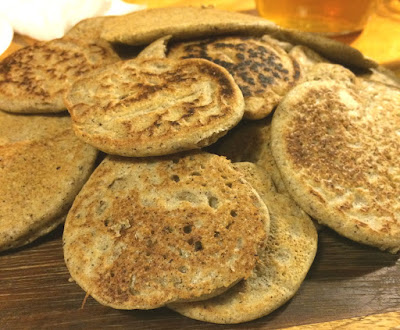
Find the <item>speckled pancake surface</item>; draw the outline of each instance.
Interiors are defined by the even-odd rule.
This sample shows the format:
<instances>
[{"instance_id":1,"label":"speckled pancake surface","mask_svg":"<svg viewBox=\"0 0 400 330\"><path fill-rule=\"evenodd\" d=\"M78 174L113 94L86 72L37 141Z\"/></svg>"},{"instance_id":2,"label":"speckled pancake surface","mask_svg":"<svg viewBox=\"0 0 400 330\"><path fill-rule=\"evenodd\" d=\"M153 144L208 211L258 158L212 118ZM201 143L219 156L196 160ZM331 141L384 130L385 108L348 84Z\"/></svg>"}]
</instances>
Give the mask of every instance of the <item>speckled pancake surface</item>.
<instances>
[{"instance_id":1,"label":"speckled pancake surface","mask_svg":"<svg viewBox=\"0 0 400 330\"><path fill-rule=\"evenodd\" d=\"M102 304L119 309L151 309L176 301L193 301L203 299L220 293L239 281L250 276L258 258L257 253L264 243L269 227L268 210L256 192L230 164L224 157L201 152L154 158L128 158L108 157L101 163L77 197L68 215L63 236L65 261L72 277L85 291Z\"/></svg>"},{"instance_id":2,"label":"speckled pancake surface","mask_svg":"<svg viewBox=\"0 0 400 330\"><path fill-rule=\"evenodd\" d=\"M16 51L0 62L0 109L11 112L20 113L50 113L66 111L63 101L63 95L76 79L82 75L100 66L120 60L108 43L99 40L85 43L77 40L68 40L57 39L47 42L39 42Z\"/></svg>"},{"instance_id":3,"label":"speckled pancake surface","mask_svg":"<svg viewBox=\"0 0 400 330\"><path fill-rule=\"evenodd\" d=\"M361 80L358 89L350 88L335 82L319 81L309 82L298 86L290 92L276 110L272 122L272 151L286 187L297 203L310 215L339 233L353 240L395 253L400 249L400 167L397 160L400 148L400 89L375 82Z\"/></svg>"},{"instance_id":4,"label":"speckled pancake surface","mask_svg":"<svg viewBox=\"0 0 400 330\"><path fill-rule=\"evenodd\" d=\"M18 115L0 112L0 251L18 247L27 244L55 228L64 218L75 197L91 172L96 158L97 152L94 148L82 142L75 136L68 116Z\"/></svg>"},{"instance_id":5,"label":"speckled pancake surface","mask_svg":"<svg viewBox=\"0 0 400 330\"><path fill-rule=\"evenodd\" d=\"M167 305L172 309L188 317L203 321L224 324L232 324L250 321L268 314L284 304L295 294L303 281L314 259L317 249L317 232L311 220L306 213L299 208L289 197L278 193L273 189L273 184L266 171L252 163L237 163L233 166L245 175L245 179L257 190L269 209L270 215L270 235L267 240L264 248L260 253L260 259L251 276L237 284L226 292L216 297L204 301L185 303L178 303Z\"/></svg>"},{"instance_id":6,"label":"speckled pancake surface","mask_svg":"<svg viewBox=\"0 0 400 330\"><path fill-rule=\"evenodd\" d=\"M266 41L261 38L233 36L229 37L183 42L172 45L168 53L168 58L204 58L224 67L231 73L242 92L245 100L245 110L244 117L250 119L260 119L266 117L275 107L286 93L289 90L295 85L300 76L299 68L296 62L281 48L277 45Z\"/></svg>"},{"instance_id":7,"label":"speckled pancake surface","mask_svg":"<svg viewBox=\"0 0 400 330\"><path fill-rule=\"evenodd\" d=\"M125 156L135 156L139 157L169 154L186 150L197 149L209 145L225 134L241 120L244 106L243 97L232 77L225 69L209 61L202 59L173 60L169 59L154 59L142 61L130 60L117 63L98 70L74 83L65 99L66 105L71 115L76 134L86 142L107 153Z\"/></svg>"}]
</instances>

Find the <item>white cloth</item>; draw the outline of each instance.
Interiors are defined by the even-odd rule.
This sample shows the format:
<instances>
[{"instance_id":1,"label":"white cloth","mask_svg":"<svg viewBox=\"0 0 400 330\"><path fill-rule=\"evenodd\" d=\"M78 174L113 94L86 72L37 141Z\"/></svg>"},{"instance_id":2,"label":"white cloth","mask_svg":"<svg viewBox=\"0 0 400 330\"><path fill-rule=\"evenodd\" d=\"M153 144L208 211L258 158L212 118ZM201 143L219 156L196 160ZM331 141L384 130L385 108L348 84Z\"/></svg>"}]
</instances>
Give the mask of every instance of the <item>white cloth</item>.
<instances>
[{"instance_id":1,"label":"white cloth","mask_svg":"<svg viewBox=\"0 0 400 330\"><path fill-rule=\"evenodd\" d=\"M0 19L7 21L12 27L14 31L31 37L38 40L49 40L62 37L70 28L83 19L96 16L107 15L118 15L123 14L144 8L143 6L126 3L120 0L0 0ZM4 37L0 32L0 38Z\"/></svg>"},{"instance_id":2,"label":"white cloth","mask_svg":"<svg viewBox=\"0 0 400 330\"><path fill-rule=\"evenodd\" d=\"M10 44L13 38L13 29L11 25L5 20L0 17L0 55L5 51L6 51Z\"/></svg>"}]
</instances>

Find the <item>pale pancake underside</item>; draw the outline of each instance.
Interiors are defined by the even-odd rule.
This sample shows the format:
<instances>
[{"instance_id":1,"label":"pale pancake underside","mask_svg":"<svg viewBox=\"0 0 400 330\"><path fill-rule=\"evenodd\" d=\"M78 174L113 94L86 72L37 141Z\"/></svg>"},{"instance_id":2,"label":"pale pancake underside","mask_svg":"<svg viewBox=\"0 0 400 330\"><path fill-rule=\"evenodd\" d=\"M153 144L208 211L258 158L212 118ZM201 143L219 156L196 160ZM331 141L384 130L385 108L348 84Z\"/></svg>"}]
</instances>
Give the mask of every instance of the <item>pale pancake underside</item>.
<instances>
[{"instance_id":1,"label":"pale pancake underside","mask_svg":"<svg viewBox=\"0 0 400 330\"><path fill-rule=\"evenodd\" d=\"M282 305L295 294L305 277L314 259L317 248L317 234L311 219L288 197L276 192L268 175L263 169L251 163L237 163L233 166L245 175L245 179L256 189L268 207L271 220L270 235L267 240L265 247L260 253L260 259L251 277L239 283L221 295L204 301L187 303L178 303L167 305L172 309L186 316L199 320L224 324L230 324L250 321L268 314Z\"/></svg>"},{"instance_id":2,"label":"pale pancake underside","mask_svg":"<svg viewBox=\"0 0 400 330\"><path fill-rule=\"evenodd\" d=\"M157 8L135 12L125 15L116 17L105 21L103 27L103 31L100 36L111 43L121 43L131 45L146 45L168 34L173 35L176 40L200 37L205 37L210 35L239 34L264 34L268 31L274 31L278 28L274 23L253 15L249 15L230 11L219 10L214 8L184 7L170 7L166 8Z\"/></svg>"},{"instance_id":3,"label":"pale pancake underside","mask_svg":"<svg viewBox=\"0 0 400 330\"><path fill-rule=\"evenodd\" d=\"M0 112L0 197L0 251L24 245L45 234L56 227L61 222L73 200L92 170L97 153L95 149L83 143L74 135L69 116L37 116L17 115Z\"/></svg>"},{"instance_id":4,"label":"pale pancake underside","mask_svg":"<svg viewBox=\"0 0 400 330\"><path fill-rule=\"evenodd\" d=\"M223 68L203 59L172 60L168 59L152 60L132 60L116 63L82 78L73 85L65 99L66 105L72 117L76 134L85 141L105 152L118 155L139 157L170 154L185 150L198 149L213 143L241 120L244 106L243 97L239 89L227 71Z\"/></svg>"},{"instance_id":5,"label":"pale pancake underside","mask_svg":"<svg viewBox=\"0 0 400 330\"><path fill-rule=\"evenodd\" d=\"M108 157L101 163L77 197L68 215L64 232L64 256L72 278L86 291L102 304L118 309L147 309L159 307L169 302L204 299L222 292L239 280L250 275L257 260L257 251L264 242L269 226L268 210L254 189L243 180L241 175L233 169L225 157L199 152L155 158L126 158Z\"/></svg>"},{"instance_id":6,"label":"pale pancake underside","mask_svg":"<svg viewBox=\"0 0 400 330\"><path fill-rule=\"evenodd\" d=\"M400 168L397 160L400 148L400 89L381 84L361 80L358 88L349 88L334 82L310 82L300 85L291 91L277 109L272 120L272 151L287 189L299 205L310 215L348 238L392 252L397 252L400 248Z\"/></svg>"}]
</instances>

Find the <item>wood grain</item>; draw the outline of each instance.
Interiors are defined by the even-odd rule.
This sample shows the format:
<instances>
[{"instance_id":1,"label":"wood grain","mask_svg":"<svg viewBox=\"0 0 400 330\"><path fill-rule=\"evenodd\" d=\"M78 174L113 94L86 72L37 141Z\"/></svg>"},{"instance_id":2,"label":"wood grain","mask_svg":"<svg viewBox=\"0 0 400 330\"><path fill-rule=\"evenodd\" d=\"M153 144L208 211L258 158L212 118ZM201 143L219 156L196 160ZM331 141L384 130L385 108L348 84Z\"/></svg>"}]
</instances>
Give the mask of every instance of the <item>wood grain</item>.
<instances>
[{"instance_id":1,"label":"wood grain","mask_svg":"<svg viewBox=\"0 0 400 330\"><path fill-rule=\"evenodd\" d=\"M24 248L14 251L0 254L0 312L1 328L68 328L72 327L85 328L100 328L108 326L131 327L143 329L175 329L184 327L192 329L208 329L222 327L188 319L164 308L148 311L120 311L102 306L89 296L82 310L81 308L85 293L74 283L69 281L69 274L64 264L61 237L63 228L59 227L54 233ZM324 229L320 234L319 250L313 265L305 281L294 298L269 316L241 325L223 327L243 329L271 329L357 317L373 314L400 311L400 265L399 256L386 253L350 241L340 237L329 229Z\"/></svg>"},{"instance_id":2,"label":"wood grain","mask_svg":"<svg viewBox=\"0 0 400 330\"><path fill-rule=\"evenodd\" d=\"M322 330L339 329L346 330L344 329L359 330L372 329L377 330L381 329L383 330L387 329L394 330L400 328L400 312L391 312L387 313L366 316L334 321L330 322L326 322L309 325L301 326L296 326L285 329L290 330L310 330L315 329Z\"/></svg>"}]
</instances>

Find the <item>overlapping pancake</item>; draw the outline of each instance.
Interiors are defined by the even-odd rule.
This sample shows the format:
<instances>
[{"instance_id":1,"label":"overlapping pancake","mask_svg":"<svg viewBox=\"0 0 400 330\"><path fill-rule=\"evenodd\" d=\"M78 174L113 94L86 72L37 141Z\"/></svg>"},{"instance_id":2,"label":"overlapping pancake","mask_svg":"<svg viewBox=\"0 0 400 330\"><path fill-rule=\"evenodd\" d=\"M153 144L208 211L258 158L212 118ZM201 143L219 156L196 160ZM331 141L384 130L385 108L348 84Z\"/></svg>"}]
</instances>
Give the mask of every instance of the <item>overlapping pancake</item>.
<instances>
[{"instance_id":1,"label":"overlapping pancake","mask_svg":"<svg viewBox=\"0 0 400 330\"><path fill-rule=\"evenodd\" d=\"M57 39L47 42L39 42L21 49L12 54L0 62L0 109L11 112L20 113L42 113L66 111L63 101L63 95L76 79L82 75L100 66L120 60L118 56L107 42L99 41L86 43L77 40Z\"/></svg>"},{"instance_id":2,"label":"overlapping pancake","mask_svg":"<svg viewBox=\"0 0 400 330\"><path fill-rule=\"evenodd\" d=\"M269 21L257 16L210 8L188 7L169 7L167 8L157 8L135 12L105 21L101 37L112 43L119 43L133 45L146 45L166 35L173 35L175 40L192 40L198 38L206 38L212 36L241 35L261 36L267 34L285 44L300 45L307 46L335 63L362 68L376 67L377 63L363 56L361 52L341 42L319 36L312 33L301 32L282 28Z\"/></svg>"},{"instance_id":3,"label":"overlapping pancake","mask_svg":"<svg viewBox=\"0 0 400 330\"><path fill-rule=\"evenodd\" d=\"M225 69L209 61L201 59L172 60L168 59L155 59L143 61L131 60L119 62L98 70L74 83L64 101L71 115L76 134L86 142L105 152L118 155L139 157L169 154L185 150L196 149L209 145L225 134L241 120L244 106L243 97L232 77Z\"/></svg>"},{"instance_id":4,"label":"overlapping pancake","mask_svg":"<svg viewBox=\"0 0 400 330\"><path fill-rule=\"evenodd\" d=\"M250 34L261 35L270 30L274 31L278 28L275 24L260 17L229 11L220 10L209 7L191 7L178 7L156 8L134 12L105 21L103 27L102 38L113 43L119 43L131 45L146 45L166 35L173 35L175 40L187 39L212 35L239 34Z\"/></svg>"},{"instance_id":5,"label":"overlapping pancake","mask_svg":"<svg viewBox=\"0 0 400 330\"><path fill-rule=\"evenodd\" d=\"M245 179L257 190L268 207L270 214L270 235L267 240L264 248L260 253L260 259L255 268L252 275L247 279L240 282L226 292L216 297L204 301L184 303L169 304L168 307L188 317L203 321L226 324L245 322L264 316L281 306L295 294L303 281L314 259L317 248L317 234L311 219L289 198L276 192L268 175L263 169L251 163L235 163L234 167L245 175Z\"/></svg>"},{"instance_id":6,"label":"overlapping pancake","mask_svg":"<svg viewBox=\"0 0 400 330\"><path fill-rule=\"evenodd\" d=\"M300 45L296 45L290 49L288 53L296 60L301 68L301 72L302 71L306 72L308 68L318 63L329 63L329 61L311 49L309 47Z\"/></svg>"},{"instance_id":7,"label":"overlapping pancake","mask_svg":"<svg viewBox=\"0 0 400 330\"><path fill-rule=\"evenodd\" d=\"M336 41L336 40L324 37L314 33L303 32L297 30L280 28L274 32L271 31L272 36L279 40L288 42L294 45L306 46L321 56L335 63L350 67L363 68L373 68L379 65L371 59L366 57L358 50L344 43Z\"/></svg>"},{"instance_id":8,"label":"overlapping pancake","mask_svg":"<svg viewBox=\"0 0 400 330\"><path fill-rule=\"evenodd\" d=\"M269 227L268 209L254 190L230 164L226 158L198 151L185 154L154 158L128 158L108 157L101 163L77 197L68 215L63 236L65 261L72 277L85 291L102 304L120 309L151 309L176 301L193 301L203 299L220 293L239 281L250 276L258 258L257 253L264 243Z\"/></svg>"},{"instance_id":9,"label":"overlapping pancake","mask_svg":"<svg viewBox=\"0 0 400 330\"><path fill-rule=\"evenodd\" d=\"M277 45L260 38L237 36L232 36L213 39L209 39L177 43L171 46L168 53L168 58L178 59L193 58L204 58L224 67L231 73L235 81L239 86L243 94L245 102L245 110L244 117L248 119L260 119L265 117L272 111L282 98L296 83L300 77L300 71L297 63L282 48Z\"/></svg>"},{"instance_id":10,"label":"overlapping pancake","mask_svg":"<svg viewBox=\"0 0 400 330\"><path fill-rule=\"evenodd\" d=\"M92 171L97 153L95 149L81 141L75 136L68 116L18 115L0 112L0 251L18 247L29 243L52 230L62 221L77 194Z\"/></svg>"},{"instance_id":11,"label":"overlapping pancake","mask_svg":"<svg viewBox=\"0 0 400 330\"><path fill-rule=\"evenodd\" d=\"M272 151L286 187L296 202L310 215L339 233L353 240L395 253L400 249L400 168L397 159L400 148L400 89L375 82L361 80L357 90L336 82L320 81L308 82L297 86L286 96L277 109L272 120Z\"/></svg>"}]
</instances>

